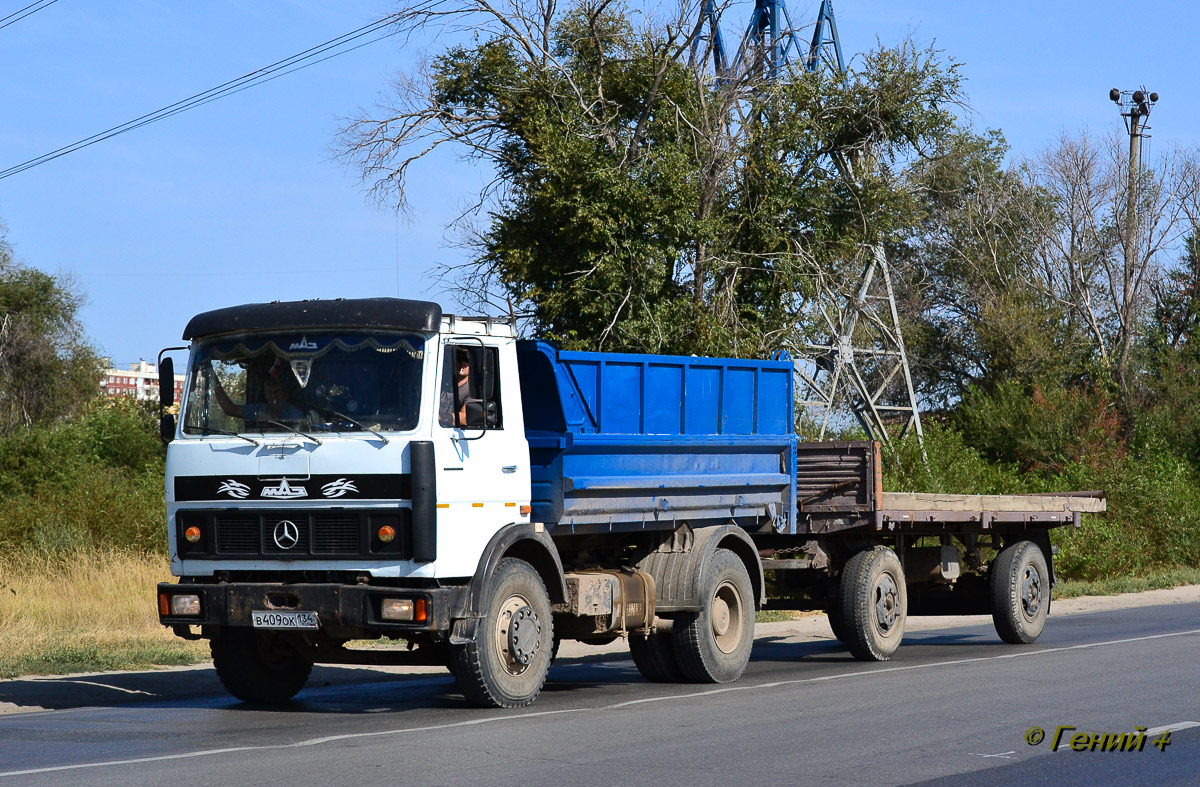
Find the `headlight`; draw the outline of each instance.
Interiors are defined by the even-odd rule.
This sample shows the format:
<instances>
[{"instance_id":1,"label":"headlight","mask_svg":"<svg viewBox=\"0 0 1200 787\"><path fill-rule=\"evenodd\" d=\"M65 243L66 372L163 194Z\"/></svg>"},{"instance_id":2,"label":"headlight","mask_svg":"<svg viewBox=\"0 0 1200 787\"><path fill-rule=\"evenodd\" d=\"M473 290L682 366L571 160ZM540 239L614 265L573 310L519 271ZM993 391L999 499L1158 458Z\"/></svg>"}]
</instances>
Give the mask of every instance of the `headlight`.
<instances>
[{"instance_id":1,"label":"headlight","mask_svg":"<svg viewBox=\"0 0 1200 787\"><path fill-rule=\"evenodd\" d=\"M201 615L201 606L199 594L172 594L164 593L159 595L159 610L161 615L165 617L172 616L186 616L197 617Z\"/></svg>"},{"instance_id":2,"label":"headlight","mask_svg":"<svg viewBox=\"0 0 1200 787\"><path fill-rule=\"evenodd\" d=\"M382 600L380 616L383 620L406 621L410 621L414 620L414 601L411 599L401 599L387 598Z\"/></svg>"}]
</instances>

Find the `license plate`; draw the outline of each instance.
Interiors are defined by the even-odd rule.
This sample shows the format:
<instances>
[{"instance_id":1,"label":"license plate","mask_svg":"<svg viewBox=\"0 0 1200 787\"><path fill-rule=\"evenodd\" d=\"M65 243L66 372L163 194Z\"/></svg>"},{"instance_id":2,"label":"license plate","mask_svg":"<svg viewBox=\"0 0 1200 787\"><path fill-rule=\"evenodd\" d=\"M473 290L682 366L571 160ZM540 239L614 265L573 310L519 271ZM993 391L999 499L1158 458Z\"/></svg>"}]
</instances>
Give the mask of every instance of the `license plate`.
<instances>
[{"instance_id":1,"label":"license plate","mask_svg":"<svg viewBox=\"0 0 1200 787\"><path fill-rule=\"evenodd\" d=\"M317 613L307 611L251 611L252 627L262 629L319 629L319 623Z\"/></svg>"}]
</instances>

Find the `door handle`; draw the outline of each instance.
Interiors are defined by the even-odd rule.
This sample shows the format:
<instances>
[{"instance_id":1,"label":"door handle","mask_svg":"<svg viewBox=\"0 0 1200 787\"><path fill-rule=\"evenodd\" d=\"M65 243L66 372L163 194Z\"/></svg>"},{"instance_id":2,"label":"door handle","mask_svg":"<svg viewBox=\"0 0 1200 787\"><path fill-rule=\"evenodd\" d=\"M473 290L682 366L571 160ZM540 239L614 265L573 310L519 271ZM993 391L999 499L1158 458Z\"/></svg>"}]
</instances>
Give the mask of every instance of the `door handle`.
<instances>
[{"instance_id":1,"label":"door handle","mask_svg":"<svg viewBox=\"0 0 1200 787\"><path fill-rule=\"evenodd\" d=\"M514 473L517 469L517 465L502 466L502 471L506 473Z\"/></svg>"}]
</instances>

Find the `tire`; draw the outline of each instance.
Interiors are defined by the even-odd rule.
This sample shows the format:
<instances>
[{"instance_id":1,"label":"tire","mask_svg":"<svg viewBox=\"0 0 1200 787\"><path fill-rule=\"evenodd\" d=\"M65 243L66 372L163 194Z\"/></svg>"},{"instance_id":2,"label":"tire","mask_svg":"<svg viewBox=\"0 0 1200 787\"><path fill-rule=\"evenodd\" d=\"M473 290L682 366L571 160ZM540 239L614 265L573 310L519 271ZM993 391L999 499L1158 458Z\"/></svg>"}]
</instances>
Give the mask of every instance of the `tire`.
<instances>
[{"instance_id":1,"label":"tire","mask_svg":"<svg viewBox=\"0 0 1200 787\"><path fill-rule=\"evenodd\" d=\"M1012 644L1028 644L1037 640L1045 626L1051 601L1051 591L1047 564L1042 550L1031 541L1025 540L1006 546L999 554L991 567L990 576L991 601L993 621L997 632L1003 641Z\"/></svg>"},{"instance_id":2,"label":"tire","mask_svg":"<svg viewBox=\"0 0 1200 787\"><path fill-rule=\"evenodd\" d=\"M543 687L552 658L554 636L551 605L543 582L531 565L519 559L505 557L499 563L490 583L490 590L474 642L454 647L452 670L460 690L470 703L482 707L511 708L527 706L533 702Z\"/></svg>"},{"instance_id":3,"label":"tire","mask_svg":"<svg viewBox=\"0 0 1200 787\"><path fill-rule=\"evenodd\" d=\"M738 680L747 665L753 644L755 619L755 607L753 589L745 565L732 551L717 548L703 573L703 607L700 612L679 616L671 630L675 656L684 679L695 683L724 683Z\"/></svg>"},{"instance_id":4,"label":"tire","mask_svg":"<svg viewBox=\"0 0 1200 787\"><path fill-rule=\"evenodd\" d=\"M210 649L218 678L231 695L244 702L260 704L279 704L291 699L305 686L312 669L312 663L303 658L281 635L237 627L222 627L219 637L210 641Z\"/></svg>"},{"instance_id":5,"label":"tire","mask_svg":"<svg viewBox=\"0 0 1200 787\"><path fill-rule=\"evenodd\" d=\"M907 592L902 568L896 554L887 547L877 546L872 549L858 552L847 561L842 573L840 600L840 612L845 644L858 660L875 661L888 660L895 653L903 638L907 613Z\"/></svg>"},{"instance_id":6,"label":"tire","mask_svg":"<svg viewBox=\"0 0 1200 787\"><path fill-rule=\"evenodd\" d=\"M643 677L652 682L661 683L682 683L683 675L674 651L671 635L667 633L656 633L645 637L634 634L629 637L630 652L635 665Z\"/></svg>"},{"instance_id":7,"label":"tire","mask_svg":"<svg viewBox=\"0 0 1200 787\"><path fill-rule=\"evenodd\" d=\"M835 638L845 645L848 639L847 628L843 617L840 596L830 601L825 611L827 615L829 625Z\"/></svg>"}]
</instances>

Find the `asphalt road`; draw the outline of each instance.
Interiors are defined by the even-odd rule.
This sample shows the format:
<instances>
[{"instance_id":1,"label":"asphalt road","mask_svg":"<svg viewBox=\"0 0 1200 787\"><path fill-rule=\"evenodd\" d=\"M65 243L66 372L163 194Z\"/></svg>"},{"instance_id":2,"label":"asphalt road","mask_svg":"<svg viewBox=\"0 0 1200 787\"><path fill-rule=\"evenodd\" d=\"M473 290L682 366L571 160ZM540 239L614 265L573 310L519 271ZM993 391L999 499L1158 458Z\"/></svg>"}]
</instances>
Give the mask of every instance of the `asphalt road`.
<instances>
[{"instance_id":1,"label":"asphalt road","mask_svg":"<svg viewBox=\"0 0 1200 787\"><path fill-rule=\"evenodd\" d=\"M726 686L658 685L643 681L625 654L559 660L536 704L520 711L485 711L466 706L446 672L398 676L357 669L319 668L310 684L286 710L248 708L216 690L211 668L136 674L105 684L112 700L83 706L71 693L86 692L88 679L50 684L16 681L0 688L29 704L29 691L43 690L43 712L0 714L0 784L300 784L609 785L614 783L674 785L789 784L1200 784L1199 602L1052 618L1035 646L1005 646L988 625L910 632L894 661L857 663L833 640L782 636L780 627L761 626L752 662L740 682ZM1071 751L1070 738L1077 733L1135 733L1137 725L1148 729L1143 751ZM1174 729L1163 751L1152 744L1162 727ZM1026 743L1027 730L1036 726L1046 733L1040 745ZM1064 732L1057 752L1050 750L1058 727L1075 727ZM150 691L170 699L141 699Z\"/></svg>"}]
</instances>

